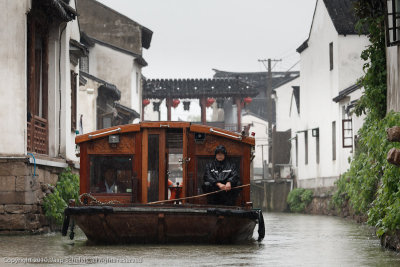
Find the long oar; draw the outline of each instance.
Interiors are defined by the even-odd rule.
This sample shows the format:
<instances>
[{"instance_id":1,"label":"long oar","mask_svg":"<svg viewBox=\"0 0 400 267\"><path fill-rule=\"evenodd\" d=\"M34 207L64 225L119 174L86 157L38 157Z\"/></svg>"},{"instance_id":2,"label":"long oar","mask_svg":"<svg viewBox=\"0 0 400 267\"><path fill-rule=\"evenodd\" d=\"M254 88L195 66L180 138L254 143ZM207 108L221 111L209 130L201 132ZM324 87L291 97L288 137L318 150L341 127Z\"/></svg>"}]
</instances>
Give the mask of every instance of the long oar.
<instances>
[{"instance_id":1,"label":"long oar","mask_svg":"<svg viewBox=\"0 0 400 267\"><path fill-rule=\"evenodd\" d=\"M196 198L198 198L214 194L225 191L227 190L219 190L217 191L216 191L199 195L187 197L175 199L164 200L152 202L146 203L149 204L157 204L169 202L184 200ZM249 184L245 184L247 185L235 186L237 187L232 187L231 190L246 187L251 185Z\"/></svg>"}]
</instances>

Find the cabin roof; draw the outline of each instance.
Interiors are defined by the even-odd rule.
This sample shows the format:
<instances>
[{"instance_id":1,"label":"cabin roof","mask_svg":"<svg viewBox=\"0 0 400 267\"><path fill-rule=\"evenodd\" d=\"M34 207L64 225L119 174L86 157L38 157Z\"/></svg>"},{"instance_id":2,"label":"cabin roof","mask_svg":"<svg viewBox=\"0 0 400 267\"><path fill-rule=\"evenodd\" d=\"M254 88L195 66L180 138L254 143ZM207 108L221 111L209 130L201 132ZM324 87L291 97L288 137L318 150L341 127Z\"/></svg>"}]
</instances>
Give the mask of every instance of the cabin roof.
<instances>
[{"instance_id":1,"label":"cabin roof","mask_svg":"<svg viewBox=\"0 0 400 267\"><path fill-rule=\"evenodd\" d=\"M253 137L243 136L237 133L232 132L222 129L211 126L203 125L193 124L189 122L180 122L162 121L157 122L141 122L137 124L133 124L121 125L99 130L89 133L77 136L74 143L78 144L83 143L101 138L114 134L137 132L141 131L142 128L187 128L191 132L205 133L230 139L234 140L251 145L255 145L255 140Z\"/></svg>"}]
</instances>

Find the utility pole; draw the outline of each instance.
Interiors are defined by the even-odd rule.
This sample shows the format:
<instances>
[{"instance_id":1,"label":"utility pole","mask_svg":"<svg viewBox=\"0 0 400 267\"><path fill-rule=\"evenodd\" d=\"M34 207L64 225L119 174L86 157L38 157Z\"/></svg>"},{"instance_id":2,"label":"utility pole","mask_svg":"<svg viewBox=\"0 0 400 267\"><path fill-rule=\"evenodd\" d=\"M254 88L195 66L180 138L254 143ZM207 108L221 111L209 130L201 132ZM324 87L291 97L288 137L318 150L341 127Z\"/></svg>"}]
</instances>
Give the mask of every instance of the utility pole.
<instances>
[{"instance_id":1,"label":"utility pole","mask_svg":"<svg viewBox=\"0 0 400 267\"><path fill-rule=\"evenodd\" d=\"M274 135L275 130L275 126L273 127L272 128L272 123L275 119L273 115L274 110L273 109L273 101L274 101L271 96L272 94L272 68L271 63L273 62L277 62L275 63L282 61L282 59L272 59L268 58L270 59L264 59L258 60L258 61L263 63L264 67L266 67L267 70L267 82L266 95L267 109L268 131L268 139L270 146L271 155L270 156L270 160L272 164L272 179L275 180L275 148L274 141L275 133ZM268 63L267 67L265 64L266 61Z\"/></svg>"}]
</instances>

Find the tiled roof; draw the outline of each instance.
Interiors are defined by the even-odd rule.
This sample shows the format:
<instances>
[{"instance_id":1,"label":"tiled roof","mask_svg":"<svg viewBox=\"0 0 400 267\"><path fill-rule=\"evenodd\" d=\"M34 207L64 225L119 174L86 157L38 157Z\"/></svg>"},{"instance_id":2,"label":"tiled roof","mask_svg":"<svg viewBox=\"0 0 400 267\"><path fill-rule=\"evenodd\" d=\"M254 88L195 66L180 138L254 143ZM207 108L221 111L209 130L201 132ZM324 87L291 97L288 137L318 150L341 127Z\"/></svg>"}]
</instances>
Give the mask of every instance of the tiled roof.
<instances>
[{"instance_id":1,"label":"tiled roof","mask_svg":"<svg viewBox=\"0 0 400 267\"><path fill-rule=\"evenodd\" d=\"M356 29L356 24L358 20L355 14L354 7L354 3L358 0L323 0L324 4L333 23L335 28L339 35L359 34ZM308 42L309 38L303 42L296 50L298 53L302 53L308 46ZM367 28L363 28L361 33L364 34L368 33ZM316 1L316 7L317 5L319 0ZM315 17L315 10L314 15Z\"/></svg>"},{"instance_id":2,"label":"tiled roof","mask_svg":"<svg viewBox=\"0 0 400 267\"><path fill-rule=\"evenodd\" d=\"M354 34L358 34L355 28L356 22L357 24L358 19L355 15L354 8L354 4L357 0L323 0L326 7L335 27L335 28L340 35Z\"/></svg>"},{"instance_id":3,"label":"tiled roof","mask_svg":"<svg viewBox=\"0 0 400 267\"><path fill-rule=\"evenodd\" d=\"M168 97L177 98L197 98L205 96L208 97L229 97L233 96L246 97L248 96L253 97L259 93L252 85L237 79L230 79L226 78L224 79L147 79L143 80L143 98L153 98L160 99Z\"/></svg>"},{"instance_id":4,"label":"tiled roof","mask_svg":"<svg viewBox=\"0 0 400 267\"><path fill-rule=\"evenodd\" d=\"M362 88L361 87L359 84L355 84L339 92L339 95L334 98L333 97L333 101L337 103L338 102L345 98L345 97L358 89Z\"/></svg>"},{"instance_id":5,"label":"tiled roof","mask_svg":"<svg viewBox=\"0 0 400 267\"><path fill-rule=\"evenodd\" d=\"M110 97L111 96L117 100L120 100L121 96L121 91L113 84L111 84L101 79L87 73L83 71L80 71L80 75L84 77L92 80L97 82L101 84L99 87L100 90L100 88L105 90L110 93Z\"/></svg>"},{"instance_id":6,"label":"tiled roof","mask_svg":"<svg viewBox=\"0 0 400 267\"><path fill-rule=\"evenodd\" d=\"M232 72L222 71L214 69L215 73L214 78L236 78L249 84L253 86L258 92L258 94L246 108L251 112L263 118L263 119L268 120L268 116L267 111L268 111L266 95L267 84L268 78L268 72ZM273 90L292 80L301 74L297 71L292 71L288 72L272 72L272 78L271 85ZM272 106L271 108L273 113L272 116L272 123L276 122L275 121L275 101L270 102Z\"/></svg>"}]
</instances>

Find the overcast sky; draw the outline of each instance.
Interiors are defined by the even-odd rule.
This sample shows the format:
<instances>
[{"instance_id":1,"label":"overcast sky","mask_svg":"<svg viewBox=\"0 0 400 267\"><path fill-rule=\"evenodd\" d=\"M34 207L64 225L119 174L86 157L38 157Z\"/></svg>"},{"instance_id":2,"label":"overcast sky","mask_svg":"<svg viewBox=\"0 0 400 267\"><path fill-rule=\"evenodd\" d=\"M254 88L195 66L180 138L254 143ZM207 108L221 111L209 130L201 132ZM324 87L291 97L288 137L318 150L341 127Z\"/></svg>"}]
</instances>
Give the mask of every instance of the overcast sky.
<instances>
[{"instance_id":1,"label":"overcast sky","mask_svg":"<svg viewBox=\"0 0 400 267\"><path fill-rule=\"evenodd\" d=\"M264 66L257 60L268 58L284 59L275 66L275 70L287 70L298 61L299 57L295 50L308 36L316 0L98 0L104 4L127 16L153 31L153 36L150 48L144 51L144 57L149 65L143 69L143 74L148 78L212 78L214 73L212 69L240 72L265 71Z\"/></svg>"}]
</instances>

